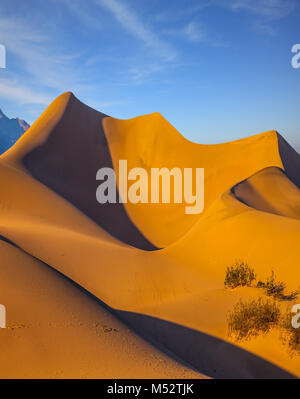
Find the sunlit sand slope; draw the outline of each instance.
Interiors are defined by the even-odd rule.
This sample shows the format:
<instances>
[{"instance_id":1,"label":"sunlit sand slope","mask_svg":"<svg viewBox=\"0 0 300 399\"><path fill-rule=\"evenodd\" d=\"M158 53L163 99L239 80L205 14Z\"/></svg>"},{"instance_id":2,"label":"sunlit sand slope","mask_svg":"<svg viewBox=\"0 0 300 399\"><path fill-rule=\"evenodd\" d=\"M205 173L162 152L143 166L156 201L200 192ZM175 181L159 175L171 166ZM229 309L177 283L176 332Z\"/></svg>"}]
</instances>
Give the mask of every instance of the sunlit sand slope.
<instances>
[{"instance_id":1,"label":"sunlit sand slope","mask_svg":"<svg viewBox=\"0 0 300 399\"><path fill-rule=\"evenodd\" d=\"M103 167L112 167L112 163L110 153L102 126L102 121L105 116L78 101L71 93L66 93L55 100L30 129L30 133L23 136L12 149L2 156L12 165L23 165L38 180L49 187L74 205L108 232L117 238L129 244L146 249L156 249L134 225L121 204L104 204L100 207L96 200L96 190L99 183L95 180L97 170Z\"/></svg>"},{"instance_id":2,"label":"sunlit sand slope","mask_svg":"<svg viewBox=\"0 0 300 399\"><path fill-rule=\"evenodd\" d=\"M201 378L201 375L180 364L156 349L139 337L131 330L119 321L107 310L93 298L52 269L18 249L0 240L0 283L1 301L5 303L8 315L7 322L7 329L0 329L0 350L1 354L0 378L162 378Z\"/></svg>"},{"instance_id":3,"label":"sunlit sand slope","mask_svg":"<svg viewBox=\"0 0 300 399\"><path fill-rule=\"evenodd\" d=\"M116 172L118 173L118 159L128 159L128 168L139 166L148 170L152 167L166 167L170 169L174 167L185 168L198 168L203 167L205 171L205 211L225 191L260 170L272 166L276 166L287 171L293 181L300 186L299 174L294 171L300 169L300 157L280 136L275 130L232 142L215 145L204 145L192 143L187 140L159 114L155 114L143 116L128 120L119 120L112 118L105 118L103 122ZM198 219L200 215L185 215L185 204L135 204L127 203L126 209L134 222L155 245L163 247L175 241L188 231Z\"/></svg>"},{"instance_id":4,"label":"sunlit sand slope","mask_svg":"<svg viewBox=\"0 0 300 399\"><path fill-rule=\"evenodd\" d=\"M189 142L158 113L139 117L128 120L118 120L104 115L81 103L70 93L66 93L56 99L29 130L3 158L11 164L23 165L33 176L73 204L103 228L118 239L136 247L149 250L165 246L175 241L188 231L200 215L185 215L185 204L107 204L99 206L95 195L98 184L95 177L99 167L114 167L118 174L119 159L127 160L129 169L135 167L142 167L148 170L153 167L205 168L205 209L226 190L262 169L272 166L283 168L295 183L300 185L298 174L293 171L300 169L300 157L280 136L275 130L229 143L214 145L202 145Z\"/></svg>"},{"instance_id":5,"label":"sunlit sand slope","mask_svg":"<svg viewBox=\"0 0 300 399\"><path fill-rule=\"evenodd\" d=\"M261 280L266 279L273 269L280 280L285 282L289 290L298 290L300 283L299 254L297 250L300 238L298 174L299 157L275 131L224 144L206 146L188 142L164 119L158 114L121 121L99 114L82 104L72 94L65 94L57 99L14 147L0 158L0 235L9 240L30 256L37 259L35 269L43 270L49 266L61 273L60 279L68 278L106 304L114 315L162 350L166 350L201 373L211 377L264 377L277 378L300 375L299 357L292 358L281 343L277 332L244 342L234 343L228 338L227 314L240 299L255 298L263 294L255 288L224 289L225 270L237 259L246 260L254 269ZM126 204L116 208L109 205L104 209L95 200L95 178L98 167L112 165L118 174L118 162L121 158L128 160L128 168L137 167L205 167L205 209L202 215L185 215L184 204ZM23 374L36 372L33 364L18 370ZM64 371L72 375L82 370L79 364L76 372L66 366ZM101 319L103 312L100 303L93 302L92 308L99 309ZM83 293L76 287L76 301L81 301ZM58 296L57 300L63 310L66 299ZM41 292L47 289L46 277L41 283ZM33 339L36 330L28 328L29 338ZM27 290L23 296L34 302ZM173 364L169 370L181 373ZM102 372L99 364L99 376L106 376ZM8 243L0 250L7 251ZM120 360L120 374L124 370ZM47 323L47 315L41 319ZM87 138L87 145L81 135Z\"/></svg>"}]
</instances>

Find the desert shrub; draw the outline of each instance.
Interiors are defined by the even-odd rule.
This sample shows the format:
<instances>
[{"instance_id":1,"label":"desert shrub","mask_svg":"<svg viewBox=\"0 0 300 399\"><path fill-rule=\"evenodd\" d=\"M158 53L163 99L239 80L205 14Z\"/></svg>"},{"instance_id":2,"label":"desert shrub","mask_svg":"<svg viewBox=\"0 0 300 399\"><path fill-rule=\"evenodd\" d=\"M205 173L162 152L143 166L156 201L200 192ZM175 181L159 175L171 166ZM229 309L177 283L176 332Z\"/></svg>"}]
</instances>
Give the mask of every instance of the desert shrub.
<instances>
[{"instance_id":1,"label":"desert shrub","mask_svg":"<svg viewBox=\"0 0 300 399\"><path fill-rule=\"evenodd\" d=\"M293 291L289 294L287 294L283 295L281 299L283 300L292 301L296 299L297 299L298 295L299 295L299 291Z\"/></svg>"},{"instance_id":2,"label":"desert shrub","mask_svg":"<svg viewBox=\"0 0 300 399\"><path fill-rule=\"evenodd\" d=\"M256 279L256 275L254 271L254 269L250 268L248 264L246 262L240 261L236 261L234 265L226 269L226 274L224 283L225 287L230 288L235 288L239 286L251 286L252 282Z\"/></svg>"},{"instance_id":3,"label":"desert shrub","mask_svg":"<svg viewBox=\"0 0 300 399\"><path fill-rule=\"evenodd\" d=\"M266 282L259 281L257 284L258 289L259 288L263 288L265 291L266 295L276 297L274 298L279 298L282 296L286 286L283 282L276 281L276 277L274 271L272 270L271 276L268 278Z\"/></svg>"},{"instance_id":4,"label":"desert shrub","mask_svg":"<svg viewBox=\"0 0 300 399\"><path fill-rule=\"evenodd\" d=\"M229 336L233 336L237 340L248 339L251 337L256 336L262 333L266 333L279 322L280 316L280 308L274 300L259 298L244 302L241 300L237 303L227 317L228 325L228 332Z\"/></svg>"},{"instance_id":5,"label":"desert shrub","mask_svg":"<svg viewBox=\"0 0 300 399\"><path fill-rule=\"evenodd\" d=\"M284 294L285 288L286 288L286 284L282 282L276 280L276 276L274 272L275 271L272 271L271 276L268 278L266 282L259 281L257 284L257 288L261 288L264 289L267 296L272 296L277 299L282 300L292 300L296 299L298 295L297 291L292 292L289 294Z\"/></svg>"},{"instance_id":6,"label":"desert shrub","mask_svg":"<svg viewBox=\"0 0 300 399\"><path fill-rule=\"evenodd\" d=\"M295 314L294 314L289 310L287 310L282 316L280 320L281 334L281 338L282 342L286 345L291 356L300 355L300 328L294 328L292 325L292 319Z\"/></svg>"}]
</instances>

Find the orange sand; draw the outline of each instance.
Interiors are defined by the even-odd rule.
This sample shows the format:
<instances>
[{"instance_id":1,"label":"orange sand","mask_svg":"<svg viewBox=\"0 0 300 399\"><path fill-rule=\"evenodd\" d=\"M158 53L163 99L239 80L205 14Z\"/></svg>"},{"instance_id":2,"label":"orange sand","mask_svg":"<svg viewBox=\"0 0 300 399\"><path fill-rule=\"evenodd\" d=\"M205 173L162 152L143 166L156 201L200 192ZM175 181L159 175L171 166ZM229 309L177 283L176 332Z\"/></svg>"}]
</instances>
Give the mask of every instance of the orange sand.
<instances>
[{"instance_id":1,"label":"orange sand","mask_svg":"<svg viewBox=\"0 0 300 399\"><path fill-rule=\"evenodd\" d=\"M300 284L297 247L300 237L300 206L299 181L300 158L275 131L220 145L200 145L186 141L159 113L124 121L105 116L79 102L72 94L66 93L58 98L12 148L0 157L0 234L18 247L0 241L1 271L1 301L7 308L8 330L0 330L2 355L0 376L19 377L35 376L40 377L190 377L204 375L212 377L286 377L288 372L300 376L299 357L292 358L281 344L277 332L245 342L235 344L228 338L226 316L239 299L256 297L261 293L251 287L231 291L224 289L225 269L237 259L245 259L263 280L274 269L279 279L287 283L289 290L297 289ZM105 207L105 212L96 201L96 172L99 165L113 165L117 173L119 159L128 160L128 167L205 168L205 211L200 215L185 215L185 204L129 204ZM153 344L156 349L116 320L121 320ZM116 328L119 332L102 333L102 325ZM15 363L19 353L24 354L26 362ZM78 285L95 297L89 297Z\"/></svg>"}]
</instances>

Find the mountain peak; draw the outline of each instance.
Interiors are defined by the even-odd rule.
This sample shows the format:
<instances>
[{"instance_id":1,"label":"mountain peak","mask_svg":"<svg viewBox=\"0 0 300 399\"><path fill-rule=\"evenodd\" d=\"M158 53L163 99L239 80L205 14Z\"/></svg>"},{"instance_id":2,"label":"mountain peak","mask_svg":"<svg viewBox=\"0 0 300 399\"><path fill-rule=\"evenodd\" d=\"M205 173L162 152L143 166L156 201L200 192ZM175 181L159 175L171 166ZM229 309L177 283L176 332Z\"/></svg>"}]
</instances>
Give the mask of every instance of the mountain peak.
<instances>
[{"instance_id":1,"label":"mountain peak","mask_svg":"<svg viewBox=\"0 0 300 399\"><path fill-rule=\"evenodd\" d=\"M0 118L5 117L7 116L3 113L3 112L1 108L0 109Z\"/></svg>"},{"instance_id":2,"label":"mountain peak","mask_svg":"<svg viewBox=\"0 0 300 399\"><path fill-rule=\"evenodd\" d=\"M18 118L8 118L4 113L0 107L0 154L4 152L12 146L22 135L30 126L26 121Z\"/></svg>"},{"instance_id":3,"label":"mountain peak","mask_svg":"<svg viewBox=\"0 0 300 399\"><path fill-rule=\"evenodd\" d=\"M24 131L24 132L28 129L29 129L30 126L25 120L17 118L15 119L17 120L19 125Z\"/></svg>"}]
</instances>

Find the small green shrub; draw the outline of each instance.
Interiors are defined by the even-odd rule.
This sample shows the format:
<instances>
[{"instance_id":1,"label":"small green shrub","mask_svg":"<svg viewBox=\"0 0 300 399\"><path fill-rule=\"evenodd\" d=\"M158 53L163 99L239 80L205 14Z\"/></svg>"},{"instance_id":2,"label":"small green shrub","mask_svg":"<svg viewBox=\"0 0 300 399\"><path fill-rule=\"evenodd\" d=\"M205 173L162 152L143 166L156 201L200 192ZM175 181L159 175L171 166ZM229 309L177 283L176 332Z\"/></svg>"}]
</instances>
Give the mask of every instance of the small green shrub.
<instances>
[{"instance_id":1,"label":"small green shrub","mask_svg":"<svg viewBox=\"0 0 300 399\"><path fill-rule=\"evenodd\" d=\"M274 300L264 299L260 297L260 298L246 302L240 300L229 314L227 318L228 324L228 332L229 336L234 336L237 341L244 339L249 339L250 337L257 336L262 333L266 333L279 322L280 316L280 308Z\"/></svg>"},{"instance_id":2,"label":"small green shrub","mask_svg":"<svg viewBox=\"0 0 300 399\"><path fill-rule=\"evenodd\" d=\"M248 264L246 262L240 261L236 261L234 265L230 267L227 268L226 273L224 284L226 288L233 288L231 289L241 286L251 286L252 282L256 279L256 275L254 271L254 269L250 268Z\"/></svg>"}]
</instances>

